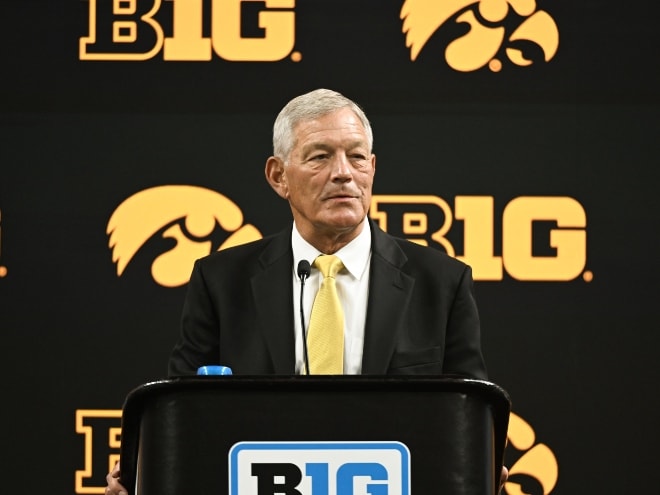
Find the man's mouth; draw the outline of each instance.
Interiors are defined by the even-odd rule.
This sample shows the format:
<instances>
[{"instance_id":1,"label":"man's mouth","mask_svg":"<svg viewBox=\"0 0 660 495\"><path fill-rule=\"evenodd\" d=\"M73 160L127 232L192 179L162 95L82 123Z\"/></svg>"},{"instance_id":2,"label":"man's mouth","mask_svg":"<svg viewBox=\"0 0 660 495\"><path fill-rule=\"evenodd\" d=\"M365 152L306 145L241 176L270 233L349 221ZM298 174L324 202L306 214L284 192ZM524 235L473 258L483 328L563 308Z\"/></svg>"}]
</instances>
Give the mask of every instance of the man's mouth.
<instances>
[{"instance_id":1,"label":"man's mouth","mask_svg":"<svg viewBox=\"0 0 660 495\"><path fill-rule=\"evenodd\" d=\"M353 194L347 193L336 193L338 194L333 194L328 196L325 198L326 200L341 199L353 199L357 198L357 196Z\"/></svg>"}]
</instances>

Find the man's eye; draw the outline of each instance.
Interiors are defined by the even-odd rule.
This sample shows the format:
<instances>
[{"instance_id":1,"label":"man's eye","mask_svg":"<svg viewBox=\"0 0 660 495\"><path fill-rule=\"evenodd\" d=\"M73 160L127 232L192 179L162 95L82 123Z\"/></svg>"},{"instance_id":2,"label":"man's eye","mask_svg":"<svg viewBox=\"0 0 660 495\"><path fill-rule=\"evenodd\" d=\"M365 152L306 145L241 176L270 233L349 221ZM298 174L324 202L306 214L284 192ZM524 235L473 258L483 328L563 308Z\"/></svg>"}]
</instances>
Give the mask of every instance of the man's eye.
<instances>
[{"instance_id":1,"label":"man's eye","mask_svg":"<svg viewBox=\"0 0 660 495\"><path fill-rule=\"evenodd\" d=\"M360 154L354 154L350 156L351 161L357 166L363 166L367 160L367 156Z\"/></svg>"}]
</instances>

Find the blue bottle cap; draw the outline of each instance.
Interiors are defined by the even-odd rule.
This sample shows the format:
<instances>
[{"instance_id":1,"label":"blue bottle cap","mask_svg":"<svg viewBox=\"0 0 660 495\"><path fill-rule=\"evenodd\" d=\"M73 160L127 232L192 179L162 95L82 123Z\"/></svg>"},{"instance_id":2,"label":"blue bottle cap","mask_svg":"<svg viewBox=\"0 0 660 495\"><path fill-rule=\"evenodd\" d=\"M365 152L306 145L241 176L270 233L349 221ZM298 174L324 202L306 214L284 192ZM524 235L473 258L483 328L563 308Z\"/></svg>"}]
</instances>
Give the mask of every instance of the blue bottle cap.
<instances>
[{"instance_id":1,"label":"blue bottle cap","mask_svg":"<svg viewBox=\"0 0 660 495\"><path fill-rule=\"evenodd\" d=\"M232 375L232 370L228 367L217 365L209 365L205 366L199 367L197 371L197 375Z\"/></svg>"}]
</instances>

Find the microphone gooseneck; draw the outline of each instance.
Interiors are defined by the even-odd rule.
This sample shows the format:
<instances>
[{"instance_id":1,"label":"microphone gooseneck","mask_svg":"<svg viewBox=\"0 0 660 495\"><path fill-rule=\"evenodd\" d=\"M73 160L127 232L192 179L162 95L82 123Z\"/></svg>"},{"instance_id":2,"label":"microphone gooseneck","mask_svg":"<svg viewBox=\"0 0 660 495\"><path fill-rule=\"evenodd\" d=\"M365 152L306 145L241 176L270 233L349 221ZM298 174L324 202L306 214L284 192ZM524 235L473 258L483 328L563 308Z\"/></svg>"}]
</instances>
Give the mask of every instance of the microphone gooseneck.
<instances>
[{"instance_id":1,"label":"microphone gooseneck","mask_svg":"<svg viewBox=\"0 0 660 495\"><path fill-rule=\"evenodd\" d=\"M310 276L311 268L309 261L303 259L298 262L297 273L301 283L300 298L300 313L303 347L303 357L306 375L310 375L306 336L306 331L303 307L303 298L305 283L306 279Z\"/></svg>"}]
</instances>

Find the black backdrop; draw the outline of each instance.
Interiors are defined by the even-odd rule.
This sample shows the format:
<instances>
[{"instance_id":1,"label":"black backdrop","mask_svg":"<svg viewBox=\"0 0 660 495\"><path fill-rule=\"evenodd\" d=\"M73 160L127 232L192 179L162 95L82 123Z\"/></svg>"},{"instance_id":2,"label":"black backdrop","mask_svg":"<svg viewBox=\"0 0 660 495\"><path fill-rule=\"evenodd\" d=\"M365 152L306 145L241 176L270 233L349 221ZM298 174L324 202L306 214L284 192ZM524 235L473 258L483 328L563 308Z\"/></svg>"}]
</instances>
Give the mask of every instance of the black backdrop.
<instances>
[{"instance_id":1,"label":"black backdrop","mask_svg":"<svg viewBox=\"0 0 660 495\"><path fill-rule=\"evenodd\" d=\"M162 49L144 61L80 60L80 40L90 35L90 7L97 5L98 50L143 51L154 41L141 23L136 43L110 43L110 0L10 0L2 3L2 88L0 166L0 325L4 338L2 366L5 383L3 450L6 489L18 493L102 493L103 477L118 448L107 439L118 425L117 412L130 388L165 375L168 353L176 337L185 286L165 287L150 272L155 259L175 246L161 235L169 225L186 225L173 215L144 241L118 277L106 229L111 216L131 195L162 186L193 185L228 198L243 215L242 222L266 236L289 222L289 212L263 180L263 165L270 152L270 129L276 112L293 96L318 87L334 88L361 103L373 123L378 160L375 193L383 197L410 196L403 206L391 206L387 231L403 236L402 213L424 211L435 226L447 219L424 203L423 197L443 198L455 219L447 236L458 255L464 254L466 225L455 211L461 197L492 196L492 256L503 257L503 215L515 198L572 198L586 213L586 227L569 224L569 232L586 232L586 246L568 254L550 247L551 231L564 228L551 218L535 218L533 257L586 257L583 268L566 280L519 280L504 269L501 280L477 280L476 289L483 325L483 345L491 379L509 391L515 406L507 462L513 471L507 494L525 493L654 493L660 436L657 421L659 368L655 358L660 339L656 329L659 268L654 165L658 150L658 41L651 3L537 1L536 9L548 12L559 30L559 50L548 62L535 43L517 43L534 63L517 67L500 48L501 70L456 71L448 65L443 50L466 31L465 24L444 23L412 62L400 16L403 0L300 0L278 12L295 16L295 44L288 54L273 62L224 60L214 53L209 61L164 61ZM256 27L258 13L277 5L243 1L242 37L264 36ZM124 221L146 230L145 211L162 204L147 200ZM167 1L155 16L167 36L172 36L172 2ZM204 1L203 36L211 32L210 10L233 3ZM502 24L509 34L523 19L511 13ZM208 236L215 250L228 234L222 230ZM416 0L418 10L442 2ZM519 230L504 233L515 246ZM137 0L140 12L156 3Z\"/></svg>"}]
</instances>

